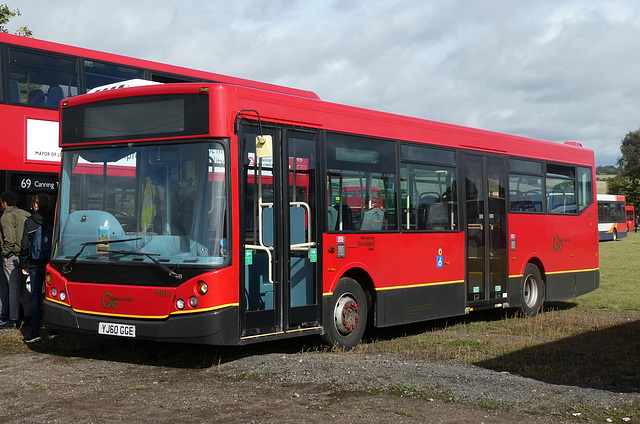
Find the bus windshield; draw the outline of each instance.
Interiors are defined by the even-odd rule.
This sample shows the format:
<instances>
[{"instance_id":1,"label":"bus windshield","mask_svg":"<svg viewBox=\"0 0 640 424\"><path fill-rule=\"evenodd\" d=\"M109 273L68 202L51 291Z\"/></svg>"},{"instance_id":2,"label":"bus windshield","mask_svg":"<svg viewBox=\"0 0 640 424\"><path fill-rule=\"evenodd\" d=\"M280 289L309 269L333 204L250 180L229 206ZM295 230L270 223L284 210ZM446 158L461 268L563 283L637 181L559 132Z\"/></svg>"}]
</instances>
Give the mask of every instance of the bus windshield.
<instances>
[{"instance_id":1,"label":"bus windshield","mask_svg":"<svg viewBox=\"0 0 640 424\"><path fill-rule=\"evenodd\" d=\"M126 147L105 146L100 148L69 150L63 155L61 179L64 187L59 196L58 221L54 259L81 261L114 261L140 263L222 265L226 257L226 220L227 196L225 156L222 144L214 142L185 143L180 144L140 145L130 144Z\"/></svg>"}]
</instances>

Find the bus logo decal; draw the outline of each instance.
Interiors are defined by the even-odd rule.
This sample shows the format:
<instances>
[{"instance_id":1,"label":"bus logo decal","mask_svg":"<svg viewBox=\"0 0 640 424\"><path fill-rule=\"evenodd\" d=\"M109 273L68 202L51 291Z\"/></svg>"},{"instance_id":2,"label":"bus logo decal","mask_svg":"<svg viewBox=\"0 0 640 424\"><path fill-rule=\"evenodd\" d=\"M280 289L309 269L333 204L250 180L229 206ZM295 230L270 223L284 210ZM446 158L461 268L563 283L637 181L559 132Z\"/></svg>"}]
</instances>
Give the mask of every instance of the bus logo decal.
<instances>
[{"instance_id":1,"label":"bus logo decal","mask_svg":"<svg viewBox=\"0 0 640 424\"><path fill-rule=\"evenodd\" d=\"M563 242L571 242L571 239L562 239L556 234L555 234L552 239L552 247L554 252L561 252L563 247Z\"/></svg>"},{"instance_id":2,"label":"bus logo decal","mask_svg":"<svg viewBox=\"0 0 640 424\"><path fill-rule=\"evenodd\" d=\"M119 301L133 301L133 298L113 297L112 296L109 292L105 292L102 297L102 303L103 307L107 309L110 308L117 309L119 305Z\"/></svg>"}]
</instances>

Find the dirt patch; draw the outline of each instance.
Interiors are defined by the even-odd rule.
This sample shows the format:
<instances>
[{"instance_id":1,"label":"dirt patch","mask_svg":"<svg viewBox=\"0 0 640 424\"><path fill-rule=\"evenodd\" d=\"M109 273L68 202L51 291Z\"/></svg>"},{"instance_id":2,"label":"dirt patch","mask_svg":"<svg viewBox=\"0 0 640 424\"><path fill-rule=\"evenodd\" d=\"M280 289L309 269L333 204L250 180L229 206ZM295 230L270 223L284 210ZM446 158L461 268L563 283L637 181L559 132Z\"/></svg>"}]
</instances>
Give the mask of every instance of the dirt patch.
<instances>
[{"instance_id":1,"label":"dirt patch","mask_svg":"<svg viewBox=\"0 0 640 424\"><path fill-rule=\"evenodd\" d=\"M313 340L300 340L224 349L199 346L162 344L106 338L85 338L69 335L27 346L21 342L16 331L2 330L0 334L0 413L3 423L60 422L104 423L123 422L157 423L184 420L191 422L318 422L337 419L347 422L511 423L515 422L540 423L590 421L597 410L628 409L640 404L639 394L635 392L618 393L608 390L552 384L480 367L433 360L409 360L393 354L369 354L361 352L326 352L311 348Z\"/></svg>"}]
</instances>

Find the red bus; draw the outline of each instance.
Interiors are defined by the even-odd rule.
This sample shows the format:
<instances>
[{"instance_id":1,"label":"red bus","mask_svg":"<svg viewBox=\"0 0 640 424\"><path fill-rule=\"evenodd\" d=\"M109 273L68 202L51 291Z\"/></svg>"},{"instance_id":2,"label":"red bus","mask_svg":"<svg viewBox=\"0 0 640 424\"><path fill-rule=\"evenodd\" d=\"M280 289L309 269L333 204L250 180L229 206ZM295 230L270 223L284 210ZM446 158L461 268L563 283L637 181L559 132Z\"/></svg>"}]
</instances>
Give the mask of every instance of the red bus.
<instances>
[{"instance_id":1,"label":"red bus","mask_svg":"<svg viewBox=\"0 0 640 424\"><path fill-rule=\"evenodd\" d=\"M627 236L628 226L626 215L626 203L625 196L619 195L597 194L598 212L598 219L599 241L617 240Z\"/></svg>"},{"instance_id":2,"label":"red bus","mask_svg":"<svg viewBox=\"0 0 640 424\"><path fill-rule=\"evenodd\" d=\"M136 78L164 83L209 81L251 86L260 89L281 91L286 93L317 98L314 93L195 70L54 43L0 32L0 125L4 147L0 156L0 192L9 189L17 193L19 197L18 206L24 209L29 207L32 195L38 192L46 192L54 198L57 194L60 162L60 149L58 145L58 105L62 99L84 93L95 87Z\"/></svg>"},{"instance_id":3,"label":"red bus","mask_svg":"<svg viewBox=\"0 0 640 424\"><path fill-rule=\"evenodd\" d=\"M379 328L497 308L518 308L528 315L537 314L542 302L573 298L599 287L599 259L594 153L576 143L552 143L356 108L298 96L220 83L159 85L98 92L65 100L60 107L62 162L54 251L46 276L45 322L49 327L61 330L163 341L232 345L306 335L322 335L329 344L349 349L359 343L367 325ZM355 186L384 200L358 203L358 220L343 196ZM134 175L121 170L127 165Z\"/></svg>"},{"instance_id":4,"label":"red bus","mask_svg":"<svg viewBox=\"0 0 640 424\"><path fill-rule=\"evenodd\" d=\"M635 230L636 228L635 208L632 206L625 206L626 219L627 225L627 230L630 231Z\"/></svg>"}]
</instances>

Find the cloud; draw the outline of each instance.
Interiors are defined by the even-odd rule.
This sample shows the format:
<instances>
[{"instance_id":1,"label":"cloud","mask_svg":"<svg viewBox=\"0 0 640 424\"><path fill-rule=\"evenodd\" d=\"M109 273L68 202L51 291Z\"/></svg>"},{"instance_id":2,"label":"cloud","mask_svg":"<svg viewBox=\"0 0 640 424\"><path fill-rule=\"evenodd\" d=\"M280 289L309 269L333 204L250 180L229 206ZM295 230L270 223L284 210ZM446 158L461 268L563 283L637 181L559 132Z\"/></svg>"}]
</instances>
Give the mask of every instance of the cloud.
<instances>
[{"instance_id":1,"label":"cloud","mask_svg":"<svg viewBox=\"0 0 640 424\"><path fill-rule=\"evenodd\" d=\"M184 0L179 3L155 0L123 1L69 0L54 4L41 0L10 1L9 6L23 13L10 24L27 25L38 38L310 90L328 101L555 141L575 140L596 151L596 159L599 164L615 163L623 136L639 127L640 103L635 99L640 86L640 62L636 48L640 33L640 5L630 0L585 2L581 0L521 2L505 0L468 1L458 0L427 2L420 0L374 2L361 0L343 1L240 0L233 2Z\"/></svg>"}]
</instances>

